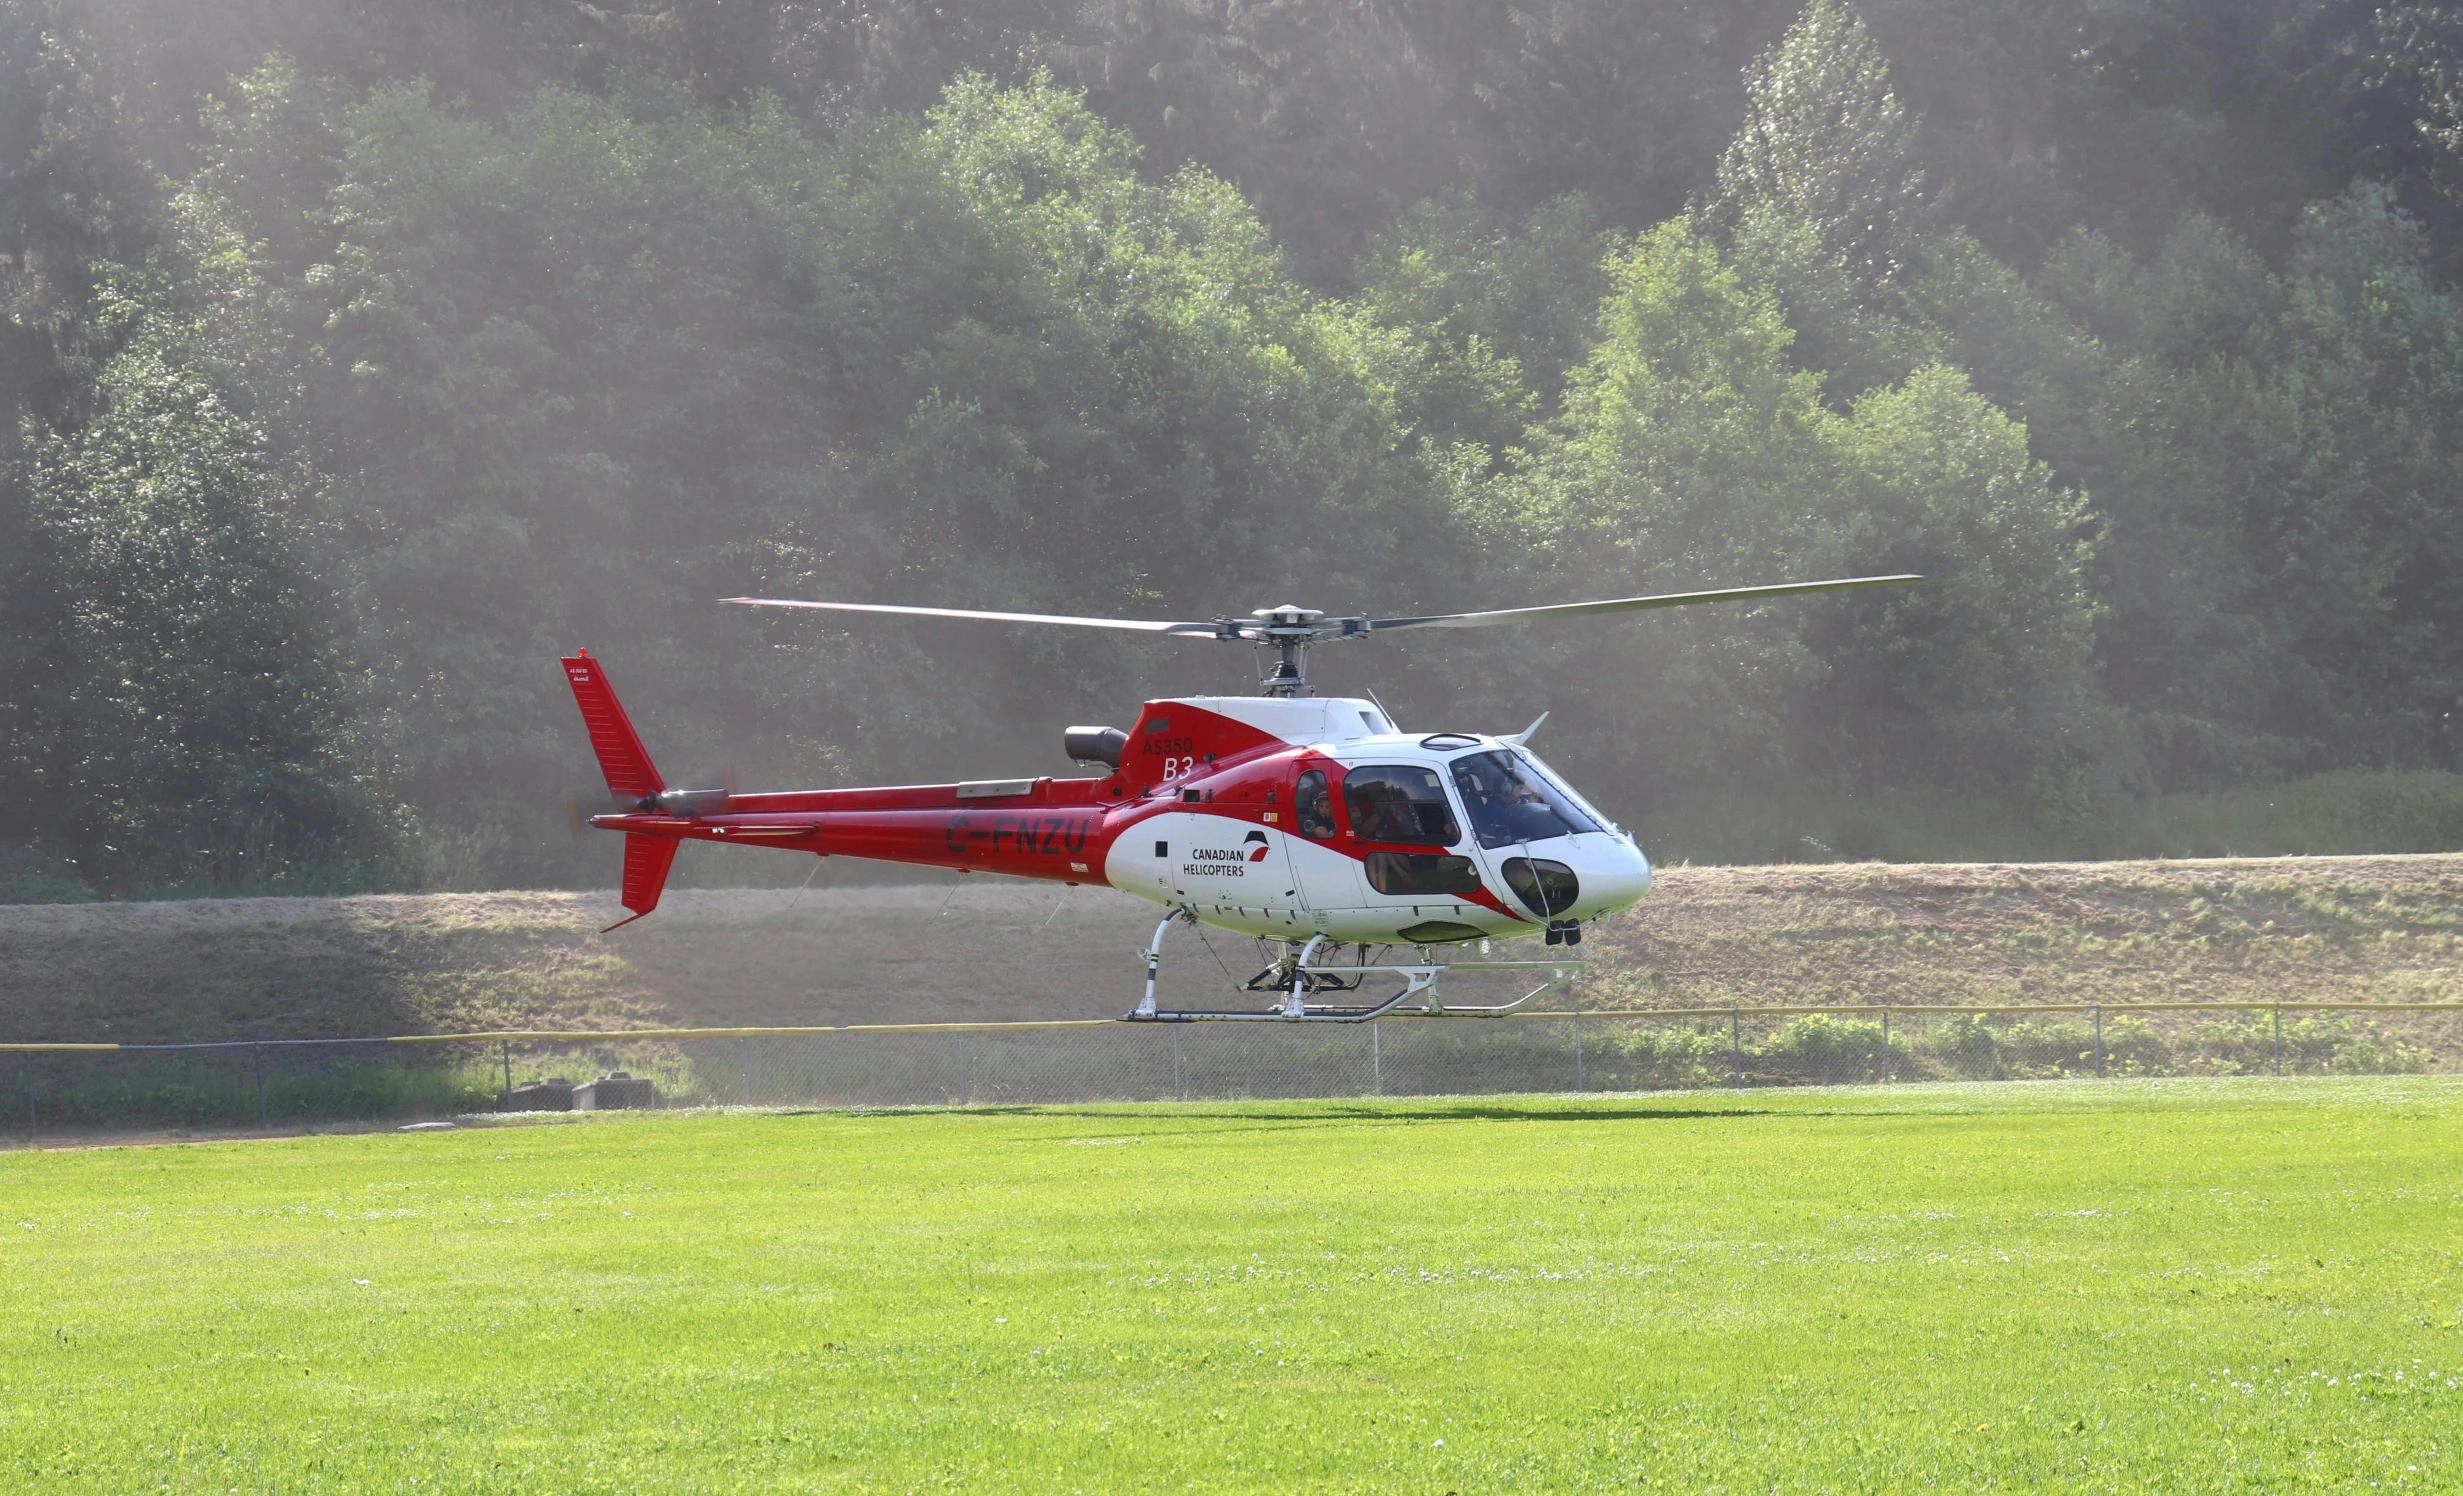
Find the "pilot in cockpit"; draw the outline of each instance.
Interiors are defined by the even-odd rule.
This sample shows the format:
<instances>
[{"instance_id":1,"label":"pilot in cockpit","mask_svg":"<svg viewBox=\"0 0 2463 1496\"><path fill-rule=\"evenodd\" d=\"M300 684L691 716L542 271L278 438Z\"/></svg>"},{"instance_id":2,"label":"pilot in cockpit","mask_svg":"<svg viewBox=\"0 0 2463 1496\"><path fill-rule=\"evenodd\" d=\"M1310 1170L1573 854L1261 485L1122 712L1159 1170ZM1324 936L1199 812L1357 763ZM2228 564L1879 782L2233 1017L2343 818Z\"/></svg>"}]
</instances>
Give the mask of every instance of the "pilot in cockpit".
<instances>
[{"instance_id":1,"label":"pilot in cockpit","mask_svg":"<svg viewBox=\"0 0 2463 1496\"><path fill-rule=\"evenodd\" d=\"M1458 760L1453 765L1457 784L1483 845L1494 846L1558 835L1567 829L1538 789L1508 766L1500 754L1482 754Z\"/></svg>"}]
</instances>

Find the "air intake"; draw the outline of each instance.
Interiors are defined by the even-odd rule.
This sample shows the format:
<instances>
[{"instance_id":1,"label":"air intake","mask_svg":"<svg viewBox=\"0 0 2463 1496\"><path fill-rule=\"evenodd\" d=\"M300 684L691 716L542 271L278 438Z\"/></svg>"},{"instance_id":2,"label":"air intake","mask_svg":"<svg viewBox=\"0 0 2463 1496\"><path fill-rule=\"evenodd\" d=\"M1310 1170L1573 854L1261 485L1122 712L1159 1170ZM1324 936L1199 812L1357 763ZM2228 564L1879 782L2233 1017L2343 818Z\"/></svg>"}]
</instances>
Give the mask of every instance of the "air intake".
<instances>
[{"instance_id":1,"label":"air intake","mask_svg":"<svg viewBox=\"0 0 2463 1496\"><path fill-rule=\"evenodd\" d=\"M1127 734L1121 729L1098 726L1072 726L1065 730L1064 741L1067 754L1073 761L1104 764L1116 769L1120 766L1127 741Z\"/></svg>"}]
</instances>

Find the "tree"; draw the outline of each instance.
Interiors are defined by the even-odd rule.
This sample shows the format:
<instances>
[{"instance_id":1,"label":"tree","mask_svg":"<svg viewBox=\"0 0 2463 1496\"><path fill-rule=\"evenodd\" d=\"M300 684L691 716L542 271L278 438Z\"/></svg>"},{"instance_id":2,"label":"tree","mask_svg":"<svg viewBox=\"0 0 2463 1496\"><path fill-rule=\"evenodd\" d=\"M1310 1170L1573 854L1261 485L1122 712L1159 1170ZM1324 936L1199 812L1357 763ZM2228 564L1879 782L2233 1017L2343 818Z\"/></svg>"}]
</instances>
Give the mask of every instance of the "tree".
<instances>
[{"instance_id":1,"label":"tree","mask_svg":"<svg viewBox=\"0 0 2463 1496\"><path fill-rule=\"evenodd\" d=\"M1791 334L1774 296L1744 278L1703 234L1676 222L1646 235L1614 265L1599 347L1574 379L1562 419L1535 435L1525 464L1490 489L1491 520L1546 539L1557 591L1675 591L1742 580L1913 570L1934 579L1908 592L1654 618L1646 631L1574 645L1558 666L1586 681L1588 702L1566 726L1593 773L1641 774L1661 796L1682 784L1771 782L1808 774L1835 786L1950 785L2007 792L2092 760L2104 709L2093 680L2080 505L2027 450L2026 432L1945 366L1928 366L1837 414L1822 402L1820 376L1790 369Z\"/></svg>"},{"instance_id":2,"label":"tree","mask_svg":"<svg viewBox=\"0 0 2463 1496\"><path fill-rule=\"evenodd\" d=\"M338 740L349 706L331 635L331 607L308 568L304 533L313 522L317 479L271 442L213 375L207 328L160 275L132 274L101 287L98 314L127 337L95 381L96 415L72 435L47 436L34 453L32 511L52 550L70 615L65 643L75 671L52 760L38 782L88 878L118 888L221 883L263 887L304 875L321 880L339 863L383 861L349 834L373 829L356 821Z\"/></svg>"},{"instance_id":3,"label":"tree","mask_svg":"<svg viewBox=\"0 0 2463 1496\"><path fill-rule=\"evenodd\" d=\"M72 697L82 684L73 635L71 584L55 536L44 525L34 496L38 448L80 429L95 414L98 378L126 334L126 326L102 315L98 303L110 265L139 260L157 240L153 200L116 127L88 45L56 2L0 0L0 772L22 788L0 812L0 844L38 849L16 855L47 868L71 867L79 852L60 788L63 758L70 752Z\"/></svg>"},{"instance_id":4,"label":"tree","mask_svg":"<svg viewBox=\"0 0 2463 1496\"><path fill-rule=\"evenodd\" d=\"M2082 496L2059 486L2051 469L2030 453L2027 429L1979 395L1955 368L1932 364L1897 386L1866 393L1836 434L1853 495L1843 552L1857 570L1924 575L1926 583L1902 593L1815 606L1807 623L1812 649L1829 667L1805 712L1810 761L1869 783L1927 783L2001 792L2108 768L2113 721L2093 667L2095 606L2085 585L2093 534Z\"/></svg>"},{"instance_id":5,"label":"tree","mask_svg":"<svg viewBox=\"0 0 2463 1496\"><path fill-rule=\"evenodd\" d=\"M1388 587L1423 561L1442 511L1416 495L1392 400L1356 320L1295 285L1254 212L1222 181L1192 169L1148 181L1132 142L1060 88L962 79L928 117L875 119L818 143L769 99L726 111L646 80L603 96L550 87L499 125L401 86L352 97L275 66L237 92L200 189L265 249L263 299L288 341L265 383L298 391L291 417L332 479L336 540L370 693L364 727L431 828L493 839L507 877L560 877L563 792L590 778L551 657L581 642L610 653L673 773L825 777L985 772L1016 761L1000 722L1036 713L1059 725L1120 706L1121 680L1189 663L1122 645L756 617L712 600L749 591L1086 611L1217 610L1307 577L1315 589ZM293 183L316 183L321 201L302 215Z\"/></svg>"},{"instance_id":6,"label":"tree","mask_svg":"<svg viewBox=\"0 0 2463 1496\"><path fill-rule=\"evenodd\" d=\"M2143 267L2111 243L2082 235L2047 260L2044 288L2099 333L2116 356L2111 379L2079 430L2079 464L2109 535L2098 562L2107 679L2131 715L2157 783L2206 787L2339 765L2406 766L2454 762L2455 620L2439 578L2452 563L2458 331L2463 305L2430 274L2428 234L2379 187L2365 186L2311 208L2280 273L2214 221L2189 218Z\"/></svg>"},{"instance_id":7,"label":"tree","mask_svg":"<svg viewBox=\"0 0 2463 1496\"><path fill-rule=\"evenodd\" d=\"M1797 353L1806 366L1832 372L1843 395L1889 382L1947 352L1947 340L1925 315L1924 283L1935 271L1936 242L1949 227L1919 162L1912 122L1890 88L1886 63L1862 22L1839 0L1811 0L1796 23L1747 75L1747 119L1720 162L1708 219L1724 229L1743 274L1780 292L1799 338Z\"/></svg>"},{"instance_id":8,"label":"tree","mask_svg":"<svg viewBox=\"0 0 2463 1496\"><path fill-rule=\"evenodd\" d=\"M1438 445L1470 443L1499 458L1531 421L1554 407L1569 372L1587 357L1606 280L1602 265L1615 240L1600 229L1592 203L1576 194L1545 203L1516 223L1500 223L1467 194L1423 201L1376 241L1359 266L1359 301L1374 324L1403 333L1413 353L1394 368L1403 408L1415 431Z\"/></svg>"}]
</instances>

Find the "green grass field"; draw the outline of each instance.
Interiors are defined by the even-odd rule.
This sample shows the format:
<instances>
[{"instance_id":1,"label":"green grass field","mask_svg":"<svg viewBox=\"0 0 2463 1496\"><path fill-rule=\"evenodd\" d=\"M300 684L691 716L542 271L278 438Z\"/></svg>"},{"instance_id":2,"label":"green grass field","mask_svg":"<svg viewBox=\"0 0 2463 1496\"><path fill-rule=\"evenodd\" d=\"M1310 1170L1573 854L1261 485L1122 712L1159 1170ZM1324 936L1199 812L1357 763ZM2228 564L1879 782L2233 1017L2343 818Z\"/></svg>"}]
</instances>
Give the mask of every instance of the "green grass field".
<instances>
[{"instance_id":1,"label":"green grass field","mask_svg":"<svg viewBox=\"0 0 2463 1496\"><path fill-rule=\"evenodd\" d=\"M2463 1084L2411 1079L2021 1085L1680 1095L855 1114L611 1116L456 1132L0 1155L0 1490L38 1492L1066 1490L2286 1491L2463 1490Z\"/></svg>"}]
</instances>

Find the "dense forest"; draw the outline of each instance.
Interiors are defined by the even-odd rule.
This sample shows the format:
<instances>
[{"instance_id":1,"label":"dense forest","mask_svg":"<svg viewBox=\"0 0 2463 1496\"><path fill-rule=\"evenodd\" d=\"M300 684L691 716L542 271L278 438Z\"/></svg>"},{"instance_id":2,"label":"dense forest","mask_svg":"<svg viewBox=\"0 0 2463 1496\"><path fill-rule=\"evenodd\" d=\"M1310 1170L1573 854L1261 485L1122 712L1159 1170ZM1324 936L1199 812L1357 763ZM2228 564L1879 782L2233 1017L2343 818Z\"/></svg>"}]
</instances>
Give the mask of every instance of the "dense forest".
<instances>
[{"instance_id":1,"label":"dense forest","mask_svg":"<svg viewBox=\"0 0 2463 1496\"><path fill-rule=\"evenodd\" d=\"M753 613L715 604L736 593L1199 618L1284 602L1390 614L1898 570L1923 588L1319 650L1321 689L1375 689L1409 725L1510 731L1551 710L1540 746L1661 855L1705 859L2391 850L2463 843L2463 7L2300 0L1251 0L0 0L0 899L606 882L613 852L565 837L565 799L594 778L554 655L581 644L602 655L670 775L785 785L1064 771L1063 725L1129 719L1143 696L1250 688L1255 661L1226 646Z\"/></svg>"}]
</instances>

